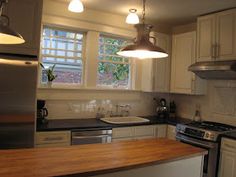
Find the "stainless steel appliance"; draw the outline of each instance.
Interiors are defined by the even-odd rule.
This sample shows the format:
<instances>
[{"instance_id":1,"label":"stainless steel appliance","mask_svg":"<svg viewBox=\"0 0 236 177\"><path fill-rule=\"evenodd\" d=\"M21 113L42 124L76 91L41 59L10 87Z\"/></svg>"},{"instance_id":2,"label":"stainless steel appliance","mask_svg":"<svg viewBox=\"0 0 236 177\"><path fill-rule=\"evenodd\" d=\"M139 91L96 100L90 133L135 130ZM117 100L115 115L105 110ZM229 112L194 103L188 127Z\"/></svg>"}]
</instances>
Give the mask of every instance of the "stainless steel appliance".
<instances>
[{"instance_id":1,"label":"stainless steel appliance","mask_svg":"<svg viewBox=\"0 0 236 177\"><path fill-rule=\"evenodd\" d=\"M21 148L29 148L34 146L35 119L36 115L36 96L37 74L37 69L38 64L36 56L12 55L4 54L0 54L0 84L1 82L0 92L0 149Z\"/></svg>"},{"instance_id":2,"label":"stainless steel appliance","mask_svg":"<svg viewBox=\"0 0 236 177\"><path fill-rule=\"evenodd\" d=\"M83 130L72 130L71 135L71 141L72 145L92 144L101 143L110 143L112 140L112 129L87 129Z\"/></svg>"},{"instance_id":3,"label":"stainless steel appliance","mask_svg":"<svg viewBox=\"0 0 236 177\"><path fill-rule=\"evenodd\" d=\"M235 130L235 127L229 125L218 123L206 121L202 121L204 122L193 122L186 124L177 124L176 131L177 131L176 138L178 140L185 143L205 149L208 151L208 155L206 155L205 154L203 167L204 177L216 177L217 173L219 143L219 135L230 131Z\"/></svg>"},{"instance_id":4,"label":"stainless steel appliance","mask_svg":"<svg viewBox=\"0 0 236 177\"><path fill-rule=\"evenodd\" d=\"M201 78L204 79L222 79L229 80L236 79L236 61L234 60L230 61L207 61L194 63L193 65L189 66L188 70L193 72Z\"/></svg>"}]
</instances>

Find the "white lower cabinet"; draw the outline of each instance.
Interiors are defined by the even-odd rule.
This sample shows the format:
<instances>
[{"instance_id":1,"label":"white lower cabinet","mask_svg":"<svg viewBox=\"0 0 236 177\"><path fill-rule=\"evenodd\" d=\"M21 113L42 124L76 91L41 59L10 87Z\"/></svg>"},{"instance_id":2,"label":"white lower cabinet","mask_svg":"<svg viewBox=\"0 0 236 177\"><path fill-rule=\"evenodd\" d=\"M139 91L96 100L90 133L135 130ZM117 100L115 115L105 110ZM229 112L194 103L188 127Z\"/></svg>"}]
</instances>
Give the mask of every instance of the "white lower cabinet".
<instances>
[{"instance_id":1,"label":"white lower cabinet","mask_svg":"<svg viewBox=\"0 0 236 177\"><path fill-rule=\"evenodd\" d=\"M163 138L167 136L167 125L165 124L161 125L154 125L136 126L129 127L113 128L113 130L112 141L114 142L118 141L131 140L140 139L153 138L157 137L159 138Z\"/></svg>"},{"instance_id":2,"label":"white lower cabinet","mask_svg":"<svg viewBox=\"0 0 236 177\"><path fill-rule=\"evenodd\" d=\"M228 139L229 138L224 138L222 139L221 148L220 159L219 172L218 176L221 177L236 177L236 140Z\"/></svg>"},{"instance_id":3,"label":"white lower cabinet","mask_svg":"<svg viewBox=\"0 0 236 177\"><path fill-rule=\"evenodd\" d=\"M70 146L71 144L71 132L69 131L49 131L47 132L36 132L35 143L35 147L57 147Z\"/></svg>"},{"instance_id":4,"label":"white lower cabinet","mask_svg":"<svg viewBox=\"0 0 236 177\"><path fill-rule=\"evenodd\" d=\"M176 126L170 125L168 125L167 128L167 138L169 139L176 140Z\"/></svg>"}]
</instances>

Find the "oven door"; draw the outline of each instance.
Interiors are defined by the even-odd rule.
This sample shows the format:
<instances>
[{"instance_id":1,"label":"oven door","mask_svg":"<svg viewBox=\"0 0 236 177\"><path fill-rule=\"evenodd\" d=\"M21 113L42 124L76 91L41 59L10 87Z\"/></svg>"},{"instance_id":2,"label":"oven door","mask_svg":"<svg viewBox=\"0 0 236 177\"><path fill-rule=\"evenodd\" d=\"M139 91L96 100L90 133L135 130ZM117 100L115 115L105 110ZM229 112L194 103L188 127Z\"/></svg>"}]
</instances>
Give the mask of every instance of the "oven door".
<instances>
[{"instance_id":1,"label":"oven door","mask_svg":"<svg viewBox=\"0 0 236 177\"><path fill-rule=\"evenodd\" d=\"M176 138L178 141L195 146L200 148L205 149L208 151L208 154L204 156L203 173L205 174L202 176L207 177L216 177L217 162L218 148L218 144L217 142L213 142L202 140L197 139L192 137L187 136L180 133L177 133Z\"/></svg>"}]
</instances>

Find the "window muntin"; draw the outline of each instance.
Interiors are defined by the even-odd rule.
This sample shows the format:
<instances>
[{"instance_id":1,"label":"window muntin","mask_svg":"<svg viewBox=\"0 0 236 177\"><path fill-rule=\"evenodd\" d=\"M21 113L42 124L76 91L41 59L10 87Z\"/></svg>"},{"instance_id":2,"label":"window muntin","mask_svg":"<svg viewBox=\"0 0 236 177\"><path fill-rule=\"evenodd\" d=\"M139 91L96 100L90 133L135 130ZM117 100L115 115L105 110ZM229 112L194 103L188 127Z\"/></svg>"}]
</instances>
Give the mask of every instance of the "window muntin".
<instances>
[{"instance_id":1,"label":"window muntin","mask_svg":"<svg viewBox=\"0 0 236 177\"><path fill-rule=\"evenodd\" d=\"M128 43L128 41L124 39L105 36L101 35L99 38L99 49L98 64L97 81L97 85L99 86L117 88L124 88L126 89L130 87L130 68L131 68L129 59L124 57L119 56L116 54L122 47Z\"/></svg>"},{"instance_id":2,"label":"window muntin","mask_svg":"<svg viewBox=\"0 0 236 177\"><path fill-rule=\"evenodd\" d=\"M82 84L83 66L83 41L84 35L81 33L64 30L44 26L41 44L41 50L42 62L46 69L51 67L55 64L54 72L57 76L53 82L63 84ZM42 77L41 82L46 84L47 80L46 71L42 68Z\"/></svg>"}]
</instances>

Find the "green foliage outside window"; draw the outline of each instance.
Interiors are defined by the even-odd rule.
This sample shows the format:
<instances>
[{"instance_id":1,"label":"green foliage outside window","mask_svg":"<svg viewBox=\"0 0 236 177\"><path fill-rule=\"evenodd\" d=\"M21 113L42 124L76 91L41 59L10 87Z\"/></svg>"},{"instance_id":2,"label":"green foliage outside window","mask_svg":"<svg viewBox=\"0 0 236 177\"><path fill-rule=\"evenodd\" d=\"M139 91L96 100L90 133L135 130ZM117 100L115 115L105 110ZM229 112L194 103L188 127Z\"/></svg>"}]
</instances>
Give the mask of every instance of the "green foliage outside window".
<instances>
[{"instance_id":1,"label":"green foliage outside window","mask_svg":"<svg viewBox=\"0 0 236 177\"><path fill-rule=\"evenodd\" d=\"M127 58L121 57L116 54L120 49L121 47L127 43L125 40L108 37L101 36L99 40L99 50L98 77L98 85L107 86L111 86L117 88L129 88L130 72L130 66L129 61Z\"/></svg>"}]
</instances>

